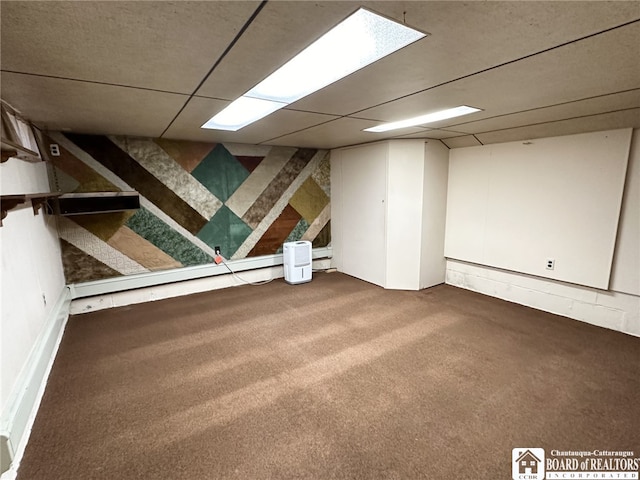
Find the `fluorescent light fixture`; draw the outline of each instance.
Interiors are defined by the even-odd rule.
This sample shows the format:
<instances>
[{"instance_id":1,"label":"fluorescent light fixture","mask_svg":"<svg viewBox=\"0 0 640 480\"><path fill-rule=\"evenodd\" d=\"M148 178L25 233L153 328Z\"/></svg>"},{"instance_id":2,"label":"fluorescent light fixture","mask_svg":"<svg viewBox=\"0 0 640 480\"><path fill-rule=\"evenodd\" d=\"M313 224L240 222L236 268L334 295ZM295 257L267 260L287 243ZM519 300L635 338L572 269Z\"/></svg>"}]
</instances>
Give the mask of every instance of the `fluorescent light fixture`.
<instances>
[{"instance_id":1,"label":"fluorescent light fixture","mask_svg":"<svg viewBox=\"0 0 640 480\"><path fill-rule=\"evenodd\" d=\"M258 116L248 109L246 120L233 115L233 128L227 127L225 118L217 118L227 110L221 112L201 127L235 131L277 110L331 84L380 59L426 36L426 34L361 8L325 34L226 108L229 108L242 98L277 102L280 106Z\"/></svg>"},{"instance_id":2,"label":"fluorescent light fixture","mask_svg":"<svg viewBox=\"0 0 640 480\"><path fill-rule=\"evenodd\" d=\"M387 123L378 126L365 129L362 131L373 132L382 132L435 122L447 119L465 115L477 112L482 109L466 106L459 106L456 107L427 114L399 121Z\"/></svg>"},{"instance_id":3,"label":"fluorescent light fixture","mask_svg":"<svg viewBox=\"0 0 640 480\"><path fill-rule=\"evenodd\" d=\"M249 91L244 95L252 97L292 103L424 37L423 33L364 9L359 9Z\"/></svg>"},{"instance_id":4,"label":"fluorescent light fixture","mask_svg":"<svg viewBox=\"0 0 640 480\"><path fill-rule=\"evenodd\" d=\"M284 103L247 97L243 96L234 101L204 124L201 128L233 131L237 131L245 126L262 118L285 106Z\"/></svg>"}]
</instances>

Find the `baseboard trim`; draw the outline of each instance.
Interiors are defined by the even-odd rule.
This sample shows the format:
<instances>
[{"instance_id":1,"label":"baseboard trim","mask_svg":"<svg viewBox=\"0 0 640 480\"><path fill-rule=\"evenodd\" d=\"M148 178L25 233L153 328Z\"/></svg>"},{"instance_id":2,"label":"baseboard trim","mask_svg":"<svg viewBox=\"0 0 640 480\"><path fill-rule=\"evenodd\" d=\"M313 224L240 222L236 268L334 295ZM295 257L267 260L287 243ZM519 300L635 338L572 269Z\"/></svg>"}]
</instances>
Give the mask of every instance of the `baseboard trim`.
<instances>
[{"instance_id":1,"label":"baseboard trim","mask_svg":"<svg viewBox=\"0 0 640 480\"><path fill-rule=\"evenodd\" d=\"M126 291L210 277L231 274L225 265L207 264L162 271L150 272L70 285L73 299ZM282 253L257 257L253 257L226 261L235 273L251 270L284 265ZM327 247L312 249L312 258L316 260L332 257L332 247Z\"/></svg>"},{"instance_id":2,"label":"baseboard trim","mask_svg":"<svg viewBox=\"0 0 640 480\"><path fill-rule=\"evenodd\" d=\"M11 462L8 470L2 473L1 480L9 480L14 479L33 424L44 391L48 376L58 349L69 314L71 301L71 290L66 286L62 291L56 303L47 317L44 328L37 339L25 365L22 375L10 396L0 420L0 435L6 437L7 441L6 447L11 458Z\"/></svg>"},{"instance_id":3,"label":"baseboard trim","mask_svg":"<svg viewBox=\"0 0 640 480\"><path fill-rule=\"evenodd\" d=\"M229 263L229 267L234 271L232 275L224 265L206 265L163 272L153 272L149 274L139 275L132 279L133 276L115 278L78 285L74 285L75 291L72 295L73 300L70 309L70 315L76 315L106 309L194 294L251 283L255 284L284 277L282 255L270 255L261 257L238 260ZM325 270L331 267L331 250L325 247L312 252L313 270Z\"/></svg>"}]
</instances>

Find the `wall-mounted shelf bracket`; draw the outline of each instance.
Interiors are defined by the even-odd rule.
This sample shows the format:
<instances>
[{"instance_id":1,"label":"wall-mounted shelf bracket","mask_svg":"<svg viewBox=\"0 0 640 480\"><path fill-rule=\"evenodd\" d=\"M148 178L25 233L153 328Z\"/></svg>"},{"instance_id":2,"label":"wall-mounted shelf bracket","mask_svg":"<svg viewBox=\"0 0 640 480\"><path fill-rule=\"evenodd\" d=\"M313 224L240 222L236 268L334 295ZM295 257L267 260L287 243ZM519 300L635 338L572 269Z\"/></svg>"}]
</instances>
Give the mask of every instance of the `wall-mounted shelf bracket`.
<instances>
[{"instance_id":1,"label":"wall-mounted shelf bracket","mask_svg":"<svg viewBox=\"0 0 640 480\"><path fill-rule=\"evenodd\" d=\"M0 163L4 163L10 158L14 157L23 160L31 162L37 162L42 161L40 155L36 152L4 138L1 138L1 148Z\"/></svg>"},{"instance_id":2,"label":"wall-mounted shelf bracket","mask_svg":"<svg viewBox=\"0 0 640 480\"><path fill-rule=\"evenodd\" d=\"M28 201L31 201L34 215L38 214L40 209L44 203L46 203L48 199L60 196L61 192L48 192L44 193L19 194L9 195L2 195L0 198L0 209L1 211L0 226L2 226L2 221L7 215L9 211Z\"/></svg>"}]
</instances>

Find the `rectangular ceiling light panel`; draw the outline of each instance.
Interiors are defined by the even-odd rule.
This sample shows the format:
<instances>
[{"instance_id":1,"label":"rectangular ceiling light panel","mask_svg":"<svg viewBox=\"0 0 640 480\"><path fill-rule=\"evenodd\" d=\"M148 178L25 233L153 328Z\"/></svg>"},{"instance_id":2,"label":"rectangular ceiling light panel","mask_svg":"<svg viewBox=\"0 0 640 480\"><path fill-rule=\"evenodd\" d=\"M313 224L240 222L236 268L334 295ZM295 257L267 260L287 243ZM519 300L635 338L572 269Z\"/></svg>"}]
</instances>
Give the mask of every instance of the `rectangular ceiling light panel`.
<instances>
[{"instance_id":1,"label":"rectangular ceiling light panel","mask_svg":"<svg viewBox=\"0 0 640 480\"><path fill-rule=\"evenodd\" d=\"M431 123L477 112L482 110L474 107L462 106L456 107L427 114L399 121L382 124L375 127L364 129L364 131L371 132L382 132Z\"/></svg>"},{"instance_id":2,"label":"rectangular ceiling light panel","mask_svg":"<svg viewBox=\"0 0 640 480\"><path fill-rule=\"evenodd\" d=\"M272 110L266 109L260 116L248 113L246 121L240 121L234 116L234 129L225 123L226 110L233 108L238 99L206 123L202 128L237 130L277 110L331 84L396 51L426 36L426 34L364 9L359 9L249 91L240 97L275 102L280 106Z\"/></svg>"},{"instance_id":3,"label":"rectangular ceiling light panel","mask_svg":"<svg viewBox=\"0 0 640 480\"><path fill-rule=\"evenodd\" d=\"M244 95L252 97L292 103L416 41L423 38L425 34L366 10L360 9L335 27Z\"/></svg>"},{"instance_id":4,"label":"rectangular ceiling light panel","mask_svg":"<svg viewBox=\"0 0 640 480\"><path fill-rule=\"evenodd\" d=\"M242 96L237 99L216 115L204 124L201 128L232 131L236 131L284 107L286 104L280 102L276 102Z\"/></svg>"}]
</instances>

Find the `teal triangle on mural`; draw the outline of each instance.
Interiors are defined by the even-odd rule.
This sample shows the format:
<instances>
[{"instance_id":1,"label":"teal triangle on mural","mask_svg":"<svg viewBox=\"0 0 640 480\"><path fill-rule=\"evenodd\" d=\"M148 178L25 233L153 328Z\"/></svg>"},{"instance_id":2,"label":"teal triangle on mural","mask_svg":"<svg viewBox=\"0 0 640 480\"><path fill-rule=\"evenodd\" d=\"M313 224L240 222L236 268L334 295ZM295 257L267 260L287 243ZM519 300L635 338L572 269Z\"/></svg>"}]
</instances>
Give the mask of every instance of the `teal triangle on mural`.
<instances>
[{"instance_id":1,"label":"teal triangle on mural","mask_svg":"<svg viewBox=\"0 0 640 480\"><path fill-rule=\"evenodd\" d=\"M212 193L224 203L246 179L250 173L222 144L217 144L215 148L205 157L191 173L194 177Z\"/></svg>"},{"instance_id":2,"label":"teal triangle on mural","mask_svg":"<svg viewBox=\"0 0 640 480\"><path fill-rule=\"evenodd\" d=\"M230 258L238 249L252 232L252 229L241 219L237 216L224 204L203 228L198 232L197 237L213 248L220 245L222 257Z\"/></svg>"},{"instance_id":3,"label":"teal triangle on mural","mask_svg":"<svg viewBox=\"0 0 640 480\"><path fill-rule=\"evenodd\" d=\"M170 256L177 260L185 266L205 264L212 262L212 258L177 231L173 229L152 213L144 208L140 208L133 216L128 219L126 226Z\"/></svg>"}]
</instances>

